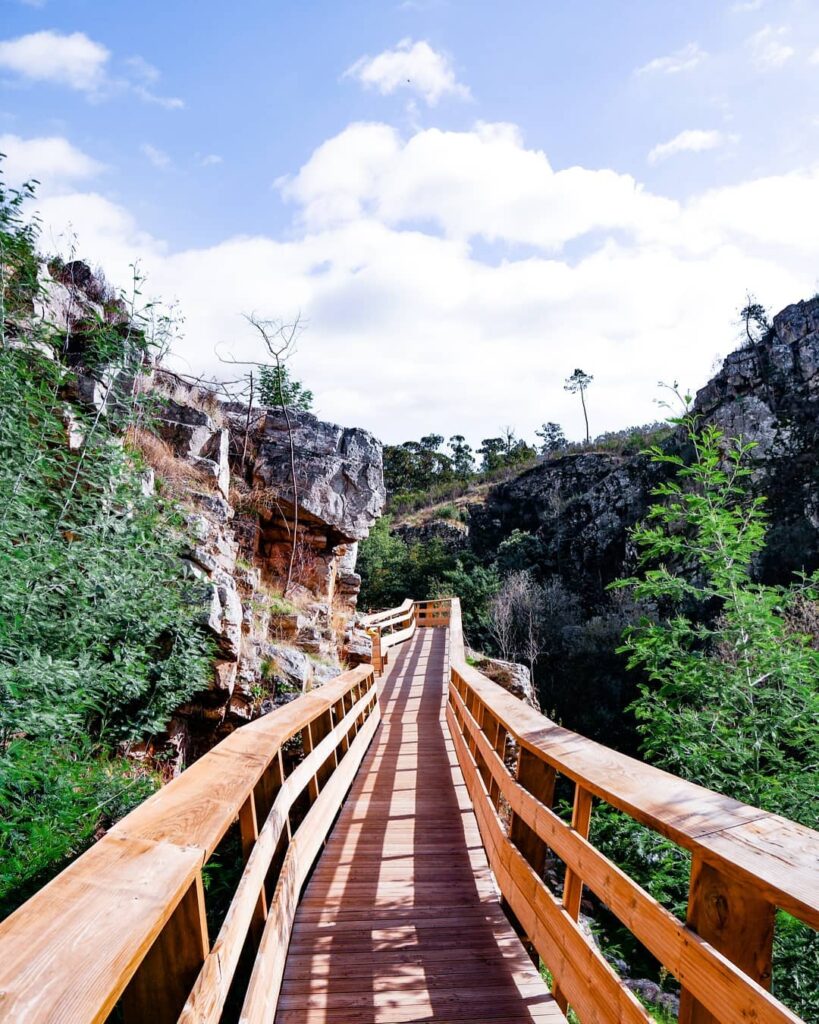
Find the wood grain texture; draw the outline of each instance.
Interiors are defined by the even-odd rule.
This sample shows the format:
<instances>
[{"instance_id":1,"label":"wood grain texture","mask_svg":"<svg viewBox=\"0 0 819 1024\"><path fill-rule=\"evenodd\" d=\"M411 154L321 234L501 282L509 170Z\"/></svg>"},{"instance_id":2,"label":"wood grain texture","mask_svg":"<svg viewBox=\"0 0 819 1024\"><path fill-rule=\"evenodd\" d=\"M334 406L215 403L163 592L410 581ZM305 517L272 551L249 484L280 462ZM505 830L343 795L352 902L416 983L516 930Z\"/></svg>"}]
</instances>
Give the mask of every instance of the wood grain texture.
<instances>
[{"instance_id":1,"label":"wood grain texture","mask_svg":"<svg viewBox=\"0 0 819 1024\"><path fill-rule=\"evenodd\" d=\"M532 709L466 663L463 653L460 604L453 598L450 629L454 678L461 679L519 744L594 795L699 856L739 882L753 887L761 897L819 930L819 833L810 829L696 785L613 750L559 726Z\"/></svg>"},{"instance_id":2,"label":"wood grain texture","mask_svg":"<svg viewBox=\"0 0 819 1024\"><path fill-rule=\"evenodd\" d=\"M746 958L753 954L747 947L735 964L696 932L686 927L590 844L578 830L570 828L550 809L513 781L505 766L471 717L455 686L451 690L453 720L474 737L493 776L514 813L527 823L567 865L572 865L584 882L672 974L705 1005L713 1009L716 1020L768 1022L772 1024L796 1024L798 1018L785 1008L752 978L741 973ZM575 820L584 825L585 811Z\"/></svg>"},{"instance_id":3,"label":"wood grain texture","mask_svg":"<svg viewBox=\"0 0 819 1024\"><path fill-rule=\"evenodd\" d=\"M442 721L446 689L446 631L420 628L402 649L382 683L382 726L369 751L296 912L276 1018L278 1023L321 1022L497 1021L564 1021L563 1017L502 912L464 784Z\"/></svg>"}]
</instances>

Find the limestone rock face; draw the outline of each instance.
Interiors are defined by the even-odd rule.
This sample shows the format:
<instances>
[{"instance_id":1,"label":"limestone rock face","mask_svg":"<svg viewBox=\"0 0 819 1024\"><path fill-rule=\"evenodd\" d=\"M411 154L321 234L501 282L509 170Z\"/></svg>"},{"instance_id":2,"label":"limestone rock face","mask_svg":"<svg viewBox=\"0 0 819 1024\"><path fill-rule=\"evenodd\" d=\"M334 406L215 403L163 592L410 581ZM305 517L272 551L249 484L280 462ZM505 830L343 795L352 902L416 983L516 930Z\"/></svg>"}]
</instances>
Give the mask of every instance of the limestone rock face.
<instances>
[{"instance_id":1,"label":"limestone rock face","mask_svg":"<svg viewBox=\"0 0 819 1024\"><path fill-rule=\"evenodd\" d=\"M540 706L529 668L521 664L487 656L470 650L467 655L474 660L475 667L481 672L516 697L536 710L540 711Z\"/></svg>"},{"instance_id":2,"label":"limestone rock face","mask_svg":"<svg viewBox=\"0 0 819 1024\"><path fill-rule=\"evenodd\" d=\"M297 465L298 504L301 510L332 529L339 541L351 542L363 539L382 512L386 497L383 479L381 444L369 432L356 428L345 428L318 420L312 413L290 410ZM274 489L281 500L291 505L294 501L290 459L290 442L285 415L278 410L267 409L259 426L253 468L253 483L257 486Z\"/></svg>"}]
</instances>

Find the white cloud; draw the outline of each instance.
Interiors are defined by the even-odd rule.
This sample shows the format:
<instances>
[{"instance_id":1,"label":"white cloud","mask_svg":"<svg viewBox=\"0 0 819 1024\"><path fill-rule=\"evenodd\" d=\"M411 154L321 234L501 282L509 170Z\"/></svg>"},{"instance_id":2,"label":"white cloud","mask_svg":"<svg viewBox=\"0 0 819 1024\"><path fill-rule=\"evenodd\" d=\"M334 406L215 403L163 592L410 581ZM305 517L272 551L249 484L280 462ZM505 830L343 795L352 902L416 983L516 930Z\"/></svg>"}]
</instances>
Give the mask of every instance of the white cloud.
<instances>
[{"instance_id":1,"label":"white cloud","mask_svg":"<svg viewBox=\"0 0 819 1024\"><path fill-rule=\"evenodd\" d=\"M159 70L138 55L125 60L126 75L122 79L111 74L111 53L105 46L89 38L84 32L64 34L50 30L44 30L9 40L0 41L0 68L13 72L26 82L46 82L67 87L85 93L89 98L98 99L120 92L130 92L146 102L161 106L166 109L179 109L185 106L181 98L158 95L150 86L156 83L160 77Z\"/></svg>"},{"instance_id":2,"label":"white cloud","mask_svg":"<svg viewBox=\"0 0 819 1024\"><path fill-rule=\"evenodd\" d=\"M750 52L752 61L759 70L770 70L780 68L795 55L795 49L785 41L790 31L787 26L774 27L767 25L748 38L746 44Z\"/></svg>"},{"instance_id":3,"label":"white cloud","mask_svg":"<svg viewBox=\"0 0 819 1024\"><path fill-rule=\"evenodd\" d=\"M713 130L690 129L682 131L668 141L655 145L648 154L648 162L654 164L673 156L685 152L700 152L717 148L723 145L726 141L724 135L719 131Z\"/></svg>"},{"instance_id":4,"label":"white cloud","mask_svg":"<svg viewBox=\"0 0 819 1024\"><path fill-rule=\"evenodd\" d=\"M516 126L505 124L479 124L470 132L446 132L439 129L423 129L404 142L395 129L383 124L353 124L318 148L296 176L281 185L285 197L298 203L303 219L312 230L370 217L392 226L432 224L451 238L469 239L474 237L531 245L551 251L591 231L638 227L669 214L675 205L646 193L631 176L608 170L590 170L576 166L555 172L543 151L527 149Z\"/></svg>"},{"instance_id":5,"label":"white cloud","mask_svg":"<svg viewBox=\"0 0 819 1024\"><path fill-rule=\"evenodd\" d=\"M656 73L674 74L692 69L699 65L709 55L695 42L691 42L672 54L666 56L655 58L636 70L637 75Z\"/></svg>"},{"instance_id":6,"label":"white cloud","mask_svg":"<svg viewBox=\"0 0 819 1024\"><path fill-rule=\"evenodd\" d=\"M69 222L80 235L79 253L121 283L129 279L128 263L140 255L150 277L145 293L179 300L186 319L186 338L175 353L178 367L225 373L213 351L217 344L238 358L259 357L258 346L239 315L246 310L287 317L300 310L310 322L293 368L316 391L319 414L341 423L363 425L393 442L436 430L481 440L509 421L527 437L545 419L560 421L572 437L582 434L580 406L562 391L562 380L578 364L596 376L589 395L592 432L656 418L656 380L676 379L694 388L706 382L715 353L733 348L735 312L748 289L776 308L813 292L815 268L819 261L819 170L754 180L702 193L683 203L652 195L624 174L578 167L555 171L544 153L526 147L512 126L481 126L466 132L421 131L404 140L386 125L353 125L325 143L285 186L300 216L284 239L261 236L229 238L207 247L173 251L143 232L129 212L96 193L51 197L40 205L49 244ZM474 238L529 243L486 259ZM583 245L562 248L585 234Z\"/></svg>"},{"instance_id":7,"label":"white cloud","mask_svg":"<svg viewBox=\"0 0 819 1024\"><path fill-rule=\"evenodd\" d=\"M742 13L753 12L761 9L765 1L766 0L738 0L738 2L733 3L731 7L731 13Z\"/></svg>"},{"instance_id":8,"label":"white cloud","mask_svg":"<svg viewBox=\"0 0 819 1024\"><path fill-rule=\"evenodd\" d=\"M810 63L815 64L819 64L819 48L815 49L810 56Z\"/></svg>"},{"instance_id":9,"label":"white cloud","mask_svg":"<svg viewBox=\"0 0 819 1024\"><path fill-rule=\"evenodd\" d=\"M6 154L2 166L5 179L11 186L18 186L28 179L38 179L44 188L52 192L64 186L95 177L105 170L104 165L70 144L65 138L55 136L24 139L14 134L2 134L0 138L0 153Z\"/></svg>"},{"instance_id":10,"label":"white cloud","mask_svg":"<svg viewBox=\"0 0 819 1024\"><path fill-rule=\"evenodd\" d=\"M73 89L89 93L97 92L105 82L106 66L110 58L110 51L81 32L64 35L53 31L47 30L25 35L15 39L0 41L0 67L16 73L25 79L65 85Z\"/></svg>"},{"instance_id":11,"label":"white cloud","mask_svg":"<svg viewBox=\"0 0 819 1024\"><path fill-rule=\"evenodd\" d=\"M419 93L430 106L436 105L442 96L450 95L465 99L470 97L469 89L458 81L450 60L446 55L435 50L425 41L414 42L408 38L400 41L394 49L386 50L374 57L364 56L345 71L343 76L356 79L366 87L376 88L383 95L391 94L400 88Z\"/></svg>"},{"instance_id":12,"label":"white cloud","mask_svg":"<svg viewBox=\"0 0 819 1024\"><path fill-rule=\"evenodd\" d=\"M212 154L207 154L199 158L200 165L204 167L218 165L223 163L223 158L221 155L210 153Z\"/></svg>"},{"instance_id":13,"label":"white cloud","mask_svg":"<svg viewBox=\"0 0 819 1024\"><path fill-rule=\"evenodd\" d=\"M149 143L145 143L140 146L140 151L153 166L159 169L166 169L171 165L172 161L168 154Z\"/></svg>"}]
</instances>

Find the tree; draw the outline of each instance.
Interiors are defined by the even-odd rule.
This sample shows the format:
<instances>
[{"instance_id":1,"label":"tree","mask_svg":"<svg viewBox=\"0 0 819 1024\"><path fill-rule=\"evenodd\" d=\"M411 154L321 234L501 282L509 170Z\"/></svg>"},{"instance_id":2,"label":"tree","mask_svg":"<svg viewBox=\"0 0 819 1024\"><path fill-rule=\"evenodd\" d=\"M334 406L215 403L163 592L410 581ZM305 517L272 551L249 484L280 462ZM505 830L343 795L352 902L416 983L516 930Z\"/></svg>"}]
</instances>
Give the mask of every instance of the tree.
<instances>
[{"instance_id":1,"label":"tree","mask_svg":"<svg viewBox=\"0 0 819 1024\"><path fill-rule=\"evenodd\" d=\"M541 437L541 453L545 455L553 454L566 448L567 440L559 423L549 422L543 424L540 430L536 431L536 436Z\"/></svg>"},{"instance_id":2,"label":"tree","mask_svg":"<svg viewBox=\"0 0 819 1024\"><path fill-rule=\"evenodd\" d=\"M478 454L482 456L482 470L485 472L490 472L499 468L505 464L506 444L504 437L482 439L481 446L478 450Z\"/></svg>"},{"instance_id":3,"label":"tree","mask_svg":"<svg viewBox=\"0 0 819 1024\"><path fill-rule=\"evenodd\" d=\"M589 423L585 398L585 393L593 380L593 376L586 373L581 368L576 368L570 377L566 379L563 389L570 393L579 393L580 395L584 418L586 434L586 444L590 443Z\"/></svg>"},{"instance_id":4,"label":"tree","mask_svg":"<svg viewBox=\"0 0 819 1024\"><path fill-rule=\"evenodd\" d=\"M656 622L645 618L626 631L623 651L629 655L629 667L643 669L648 679L632 707L638 719L645 755L663 768L735 798L814 826L819 779L809 751L819 748L819 695L813 682L819 675L819 652L797 624L796 613L801 603L819 601L819 573L798 579L789 587L763 585L753 581L752 566L764 547L767 524L763 498L751 496L745 483L752 472L747 462L754 445L726 437L716 426L700 426L692 415L682 419L694 455L691 464L657 447L651 449L652 460L676 468L677 478L659 485L653 493L663 500L651 508L647 522L635 528L631 534L640 554L642 575L618 581L616 586L630 588L639 601L652 602L666 611Z\"/></svg>"},{"instance_id":5,"label":"tree","mask_svg":"<svg viewBox=\"0 0 819 1024\"><path fill-rule=\"evenodd\" d=\"M260 368L258 380L258 391L262 404L269 406L289 407L302 411L308 411L312 409L314 396L312 391L308 389L300 382L291 376L289 369L285 364L280 365L264 366Z\"/></svg>"},{"instance_id":6,"label":"tree","mask_svg":"<svg viewBox=\"0 0 819 1024\"><path fill-rule=\"evenodd\" d=\"M291 483L293 494L293 522L291 530L285 519L291 538L291 548L284 591L285 597L292 584L293 573L298 543L298 524L299 520L298 507L299 498L294 437L290 411L286 401L284 387L287 380L285 363L294 353L298 339L304 327L300 317L289 323L279 319L263 319L254 314L248 314L244 317L259 333L270 356L274 359L275 365L271 368L277 385L276 403L280 408L285 418L288 437Z\"/></svg>"},{"instance_id":7,"label":"tree","mask_svg":"<svg viewBox=\"0 0 819 1024\"><path fill-rule=\"evenodd\" d=\"M452 469L455 476L462 480L466 480L474 474L475 468L473 452L463 435L454 435L449 439L448 446L452 454Z\"/></svg>"},{"instance_id":8,"label":"tree","mask_svg":"<svg viewBox=\"0 0 819 1024\"><path fill-rule=\"evenodd\" d=\"M489 629L501 652L501 656L507 660L522 658L528 665L533 679L535 663L544 649L544 591L528 570L520 570L512 573L506 577L497 593L490 599L488 611Z\"/></svg>"},{"instance_id":9,"label":"tree","mask_svg":"<svg viewBox=\"0 0 819 1024\"><path fill-rule=\"evenodd\" d=\"M681 420L694 455L690 463L657 447L650 449L653 460L676 468L677 478L655 488L659 501L632 535L640 554L641 575L614 584L631 589L639 601L652 602L662 611L656 620L645 617L625 631L623 647L630 666L647 676L633 705L646 757L660 767L726 795L815 828L818 815L819 774L815 754L819 746L819 652L810 633L819 599L819 573L795 578L791 586L767 586L754 582L752 568L764 546L767 524L763 498L750 495L748 458L754 446L738 438L728 439L715 426L701 426L690 414ZM596 843L659 899L658 880L683 911L690 869L668 842L612 811L599 815ZM816 1006L814 997L819 988L818 939L811 929L780 911L776 921L773 993L807 1020Z\"/></svg>"},{"instance_id":10,"label":"tree","mask_svg":"<svg viewBox=\"0 0 819 1024\"><path fill-rule=\"evenodd\" d=\"M749 344L754 344L767 334L771 327L765 307L749 292L746 296L745 306L740 310L739 317ZM752 332L752 327L756 328L757 336Z\"/></svg>"}]
</instances>

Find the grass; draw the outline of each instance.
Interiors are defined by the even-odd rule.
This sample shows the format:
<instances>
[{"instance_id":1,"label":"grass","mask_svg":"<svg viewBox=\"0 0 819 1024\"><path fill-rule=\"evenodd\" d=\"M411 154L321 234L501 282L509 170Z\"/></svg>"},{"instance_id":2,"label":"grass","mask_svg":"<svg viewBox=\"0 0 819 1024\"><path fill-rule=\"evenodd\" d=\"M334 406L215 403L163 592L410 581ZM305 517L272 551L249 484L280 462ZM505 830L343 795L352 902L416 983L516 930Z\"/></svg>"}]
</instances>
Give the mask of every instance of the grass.
<instances>
[{"instance_id":1,"label":"grass","mask_svg":"<svg viewBox=\"0 0 819 1024\"><path fill-rule=\"evenodd\" d=\"M125 442L127 447L138 454L147 466L153 469L163 494L176 499L188 498L191 488L210 490L215 489L216 483L213 478L177 456L171 446L152 432L140 427L130 427L126 433Z\"/></svg>"}]
</instances>

